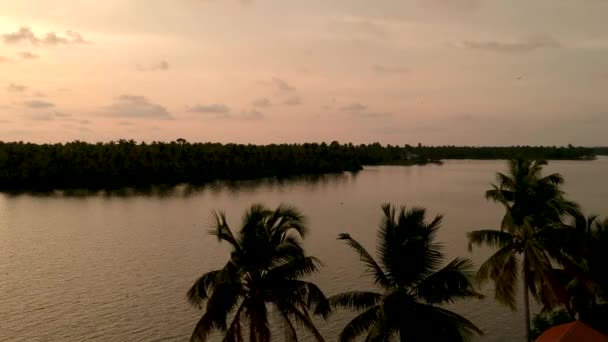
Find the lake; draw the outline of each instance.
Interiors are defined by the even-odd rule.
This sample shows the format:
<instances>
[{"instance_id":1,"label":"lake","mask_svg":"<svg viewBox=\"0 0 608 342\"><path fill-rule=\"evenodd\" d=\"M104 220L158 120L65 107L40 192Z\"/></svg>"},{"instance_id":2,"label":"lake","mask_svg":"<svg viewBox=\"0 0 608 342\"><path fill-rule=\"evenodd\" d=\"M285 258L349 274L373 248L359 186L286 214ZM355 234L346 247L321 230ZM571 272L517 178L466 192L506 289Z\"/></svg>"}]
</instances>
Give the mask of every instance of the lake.
<instances>
[{"instance_id":1,"label":"lake","mask_svg":"<svg viewBox=\"0 0 608 342\"><path fill-rule=\"evenodd\" d=\"M381 215L380 206L383 202L427 207L429 218L438 213L446 215L439 236L450 259L457 256L469 256L479 265L488 255L487 249L468 254L465 232L477 229L498 227L503 211L500 206L485 200L484 193L494 179L494 172L504 170L505 161L447 161L444 165L367 167L357 174L332 175L283 181L271 180L219 183L199 188L181 187L148 192L123 191L104 194L0 195L0 341L186 341L201 314L187 303L185 293L197 277L207 271L222 266L228 256L228 248L206 234L212 209L224 209L234 230L238 228L241 215L250 204L260 202L272 207L284 201L300 208L309 218L310 234L305 243L308 252L325 262L324 270L314 279L328 295L346 290L369 288L372 280L364 277L356 254L336 238L339 233L348 232L371 251L375 251L376 229ZM571 198L582 205L586 213L608 216L608 157L592 161L552 161L546 171L562 173L566 180L565 189ZM523 314L497 305L490 294L487 299L459 303L450 307L474 322L486 332L481 341L504 341L521 340L523 335ZM334 341L350 316L341 313L318 325L328 341Z\"/></svg>"}]
</instances>

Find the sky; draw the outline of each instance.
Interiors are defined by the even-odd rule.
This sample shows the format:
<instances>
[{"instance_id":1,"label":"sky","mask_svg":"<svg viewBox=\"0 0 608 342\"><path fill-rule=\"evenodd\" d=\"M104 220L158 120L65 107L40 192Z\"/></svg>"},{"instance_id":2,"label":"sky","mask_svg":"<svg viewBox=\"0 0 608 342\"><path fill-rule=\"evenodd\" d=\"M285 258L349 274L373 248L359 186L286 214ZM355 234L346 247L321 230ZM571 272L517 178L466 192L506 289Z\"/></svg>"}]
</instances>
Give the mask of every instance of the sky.
<instances>
[{"instance_id":1,"label":"sky","mask_svg":"<svg viewBox=\"0 0 608 342\"><path fill-rule=\"evenodd\" d=\"M0 0L0 141L64 142L77 139L91 142L130 139L138 141L169 141L177 139L264 144L268 143L337 141L359 143L450 145L608 145L608 0L156 0Z\"/></svg>"}]
</instances>

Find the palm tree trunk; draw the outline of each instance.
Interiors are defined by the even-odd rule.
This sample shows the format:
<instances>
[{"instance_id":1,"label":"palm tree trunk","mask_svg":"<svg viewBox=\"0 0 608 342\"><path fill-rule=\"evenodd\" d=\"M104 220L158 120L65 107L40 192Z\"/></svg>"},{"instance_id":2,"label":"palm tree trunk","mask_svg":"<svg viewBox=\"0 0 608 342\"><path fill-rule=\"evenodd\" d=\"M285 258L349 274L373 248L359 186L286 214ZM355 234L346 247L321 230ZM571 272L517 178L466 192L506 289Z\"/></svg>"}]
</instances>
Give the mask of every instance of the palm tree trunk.
<instances>
[{"instance_id":1,"label":"palm tree trunk","mask_svg":"<svg viewBox=\"0 0 608 342\"><path fill-rule=\"evenodd\" d=\"M524 261L524 267L522 268L523 276L524 307L525 319L525 341L528 342L530 341L530 314L529 299L528 278L526 270L526 261Z\"/></svg>"}]
</instances>

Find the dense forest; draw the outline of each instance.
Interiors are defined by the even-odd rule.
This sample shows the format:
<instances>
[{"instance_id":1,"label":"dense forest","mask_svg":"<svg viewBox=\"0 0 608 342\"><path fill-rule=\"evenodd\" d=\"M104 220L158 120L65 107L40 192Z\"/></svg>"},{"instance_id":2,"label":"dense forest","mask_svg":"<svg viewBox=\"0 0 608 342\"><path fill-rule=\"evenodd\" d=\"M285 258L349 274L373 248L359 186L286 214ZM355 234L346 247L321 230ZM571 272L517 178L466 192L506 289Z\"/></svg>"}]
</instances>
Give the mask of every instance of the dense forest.
<instances>
[{"instance_id":1,"label":"dense forest","mask_svg":"<svg viewBox=\"0 0 608 342\"><path fill-rule=\"evenodd\" d=\"M415 146L384 146L378 143L357 145L334 142L329 144L323 143L252 145L209 143L190 143L182 139L171 142L138 143L132 140L93 144L79 141L62 144L37 144L18 142L0 142L0 190L45 190L75 188L95 189L145 186L155 184L201 183L225 179L234 180L267 177L288 177L298 175L332 173L361 170L362 165L382 165L395 164L408 165L438 162L443 159L507 159L515 157L534 159L593 159L594 149L579 147L533 147L527 146L497 147Z\"/></svg>"},{"instance_id":2,"label":"dense forest","mask_svg":"<svg viewBox=\"0 0 608 342\"><path fill-rule=\"evenodd\" d=\"M599 155L608 155L608 147L598 147L594 148L594 154Z\"/></svg>"}]
</instances>

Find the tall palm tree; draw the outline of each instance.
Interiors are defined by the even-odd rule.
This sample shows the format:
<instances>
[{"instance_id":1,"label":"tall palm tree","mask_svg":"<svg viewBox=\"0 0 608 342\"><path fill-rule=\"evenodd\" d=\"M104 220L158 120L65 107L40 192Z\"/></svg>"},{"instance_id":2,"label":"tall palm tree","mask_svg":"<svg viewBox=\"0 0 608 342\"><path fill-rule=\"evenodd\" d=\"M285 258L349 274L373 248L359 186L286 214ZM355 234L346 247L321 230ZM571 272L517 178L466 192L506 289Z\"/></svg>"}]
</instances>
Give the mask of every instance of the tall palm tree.
<instances>
[{"instance_id":1,"label":"tall palm tree","mask_svg":"<svg viewBox=\"0 0 608 342\"><path fill-rule=\"evenodd\" d=\"M307 231L305 218L297 209L283 204L273 211L258 204L250 207L243 216L242 225L237 235L228 226L224 212L214 212L211 234L216 236L219 241L229 243L232 249L230 258L223 268L205 273L194 284L187 295L190 302L201 309L205 303L205 313L197 324L190 341L204 341L214 329L225 333L224 341L231 342L243 341L243 323L248 327L250 342L270 342L271 334L269 314L273 313L284 327L284 341L298 341L294 324L305 328L312 332L318 341L324 340L314 325L309 313L319 314L325 317L329 312L329 303L321 290L312 283L301 279L317 271L320 264L319 260L304 253L301 242ZM230 315L231 321L228 325Z\"/></svg>"},{"instance_id":2,"label":"tall palm tree","mask_svg":"<svg viewBox=\"0 0 608 342\"><path fill-rule=\"evenodd\" d=\"M382 210L384 215L380 224L378 234L378 263L367 250L348 234L340 234L339 239L343 240L359 254L360 259L374 279L375 284L382 292L355 291L347 292L330 297L330 303L335 307L341 307L363 311L344 327L339 337L339 341L350 341L363 334L367 334L367 341L387 341L396 336L400 336L401 341L462 341L474 334L482 334L481 330L466 318L439 306L460 299L480 296L474 289L469 277L474 265L469 259L457 258L441 268L445 258L440 245L434 241L443 217L439 215L429 223L425 222L425 209L415 208L407 210L402 206L397 215L391 204L384 204Z\"/></svg>"},{"instance_id":3,"label":"tall palm tree","mask_svg":"<svg viewBox=\"0 0 608 342\"><path fill-rule=\"evenodd\" d=\"M524 292L524 302L526 330L526 339L529 340L530 323L529 302L529 292L548 309L567 300L565 289L557 279L552 262L566 262L559 248L559 237L563 235L563 216L578 214L578 205L565 199L564 194L560 187L564 181L562 175L555 173L543 176L542 169L548 162L540 160L534 161L515 159L508 162L509 174L497 173L497 184L493 184L491 190L486 191L486 198L504 206L505 211L500 230L481 230L468 233L470 251L473 246L484 245L499 249L487 261L482 264L477 273L477 279L482 283L489 279L495 283L495 299L515 310L520 267L520 260Z\"/></svg>"}]
</instances>

